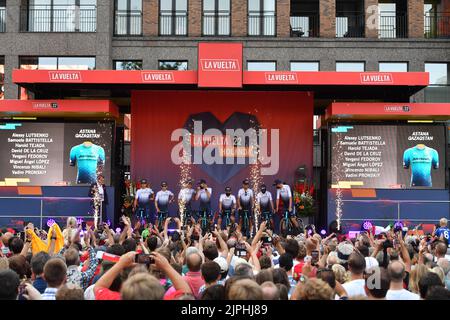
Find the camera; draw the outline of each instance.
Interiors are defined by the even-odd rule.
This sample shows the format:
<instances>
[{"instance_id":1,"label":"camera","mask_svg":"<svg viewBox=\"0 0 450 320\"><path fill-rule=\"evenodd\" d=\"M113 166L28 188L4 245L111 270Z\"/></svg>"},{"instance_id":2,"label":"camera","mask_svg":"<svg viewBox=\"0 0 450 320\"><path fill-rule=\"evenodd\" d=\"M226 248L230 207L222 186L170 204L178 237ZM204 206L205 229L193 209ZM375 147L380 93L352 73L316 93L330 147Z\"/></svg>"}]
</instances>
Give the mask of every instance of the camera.
<instances>
[{"instance_id":1,"label":"camera","mask_svg":"<svg viewBox=\"0 0 450 320\"><path fill-rule=\"evenodd\" d=\"M246 247L244 243L237 243L235 247L235 255L239 257L245 257L247 255L247 251Z\"/></svg>"},{"instance_id":2,"label":"camera","mask_svg":"<svg viewBox=\"0 0 450 320\"><path fill-rule=\"evenodd\" d=\"M272 238L269 236L265 236L261 238L263 245L270 245L272 242Z\"/></svg>"},{"instance_id":3,"label":"camera","mask_svg":"<svg viewBox=\"0 0 450 320\"><path fill-rule=\"evenodd\" d=\"M383 242L383 249L392 248L393 248L393 244L394 245L392 241L391 240L387 240Z\"/></svg>"},{"instance_id":4,"label":"camera","mask_svg":"<svg viewBox=\"0 0 450 320\"><path fill-rule=\"evenodd\" d=\"M144 264L148 265L156 263L155 262L154 257L148 254L139 254L135 256L135 262L140 264Z\"/></svg>"},{"instance_id":5,"label":"camera","mask_svg":"<svg viewBox=\"0 0 450 320\"><path fill-rule=\"evenodd\" d=\"M315 266L318 263L319 259L319 251L317 250L313 250L311 253L311 265Z\"/></svg>"}]
</instances>

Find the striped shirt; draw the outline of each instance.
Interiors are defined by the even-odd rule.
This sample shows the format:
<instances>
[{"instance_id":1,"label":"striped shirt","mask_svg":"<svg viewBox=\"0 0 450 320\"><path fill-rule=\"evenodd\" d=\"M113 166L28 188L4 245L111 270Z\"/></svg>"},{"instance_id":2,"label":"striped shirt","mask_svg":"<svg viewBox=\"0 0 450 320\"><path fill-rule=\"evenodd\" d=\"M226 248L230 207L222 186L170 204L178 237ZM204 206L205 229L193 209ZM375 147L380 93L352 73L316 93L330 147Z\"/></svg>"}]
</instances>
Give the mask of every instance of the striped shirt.
<instances>
[{"instance_id":1,"label":"striped shirt","mask_svg":"<svg viewBox=\"0 0 450 320\"><path fill-rule=\"evenodd\" d=\"M58 289L56 288L51 288L47 287L42 295L42 300L56 300L56 293Z\"/></svg>"}]
</instances>

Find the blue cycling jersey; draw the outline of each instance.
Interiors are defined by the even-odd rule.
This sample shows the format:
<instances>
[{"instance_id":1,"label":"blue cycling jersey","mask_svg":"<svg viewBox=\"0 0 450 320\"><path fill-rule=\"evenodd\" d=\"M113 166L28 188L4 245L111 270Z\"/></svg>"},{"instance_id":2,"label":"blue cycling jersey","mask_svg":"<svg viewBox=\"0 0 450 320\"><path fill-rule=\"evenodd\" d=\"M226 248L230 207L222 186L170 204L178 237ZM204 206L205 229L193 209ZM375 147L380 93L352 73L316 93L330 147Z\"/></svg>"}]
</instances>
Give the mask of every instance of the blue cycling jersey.
<instances>
[{"instance_id":1,"label":"blue cycling jersey","mask_svg":"<svg viewBox=\"0 0 450 320\"><path fill-rule=\"evenodd\" d=\"M413 187L417 186L428 187L432 187L432 182L431 171L432 167L436 170L439 166L439 157L438 153L435 149L425 146L422 147L416 146L405 150L403 157L403 165L405 169L411 168L411 179L410 186Z\"/></svg>"},{"instance_id":2,"label":"blue cycling jersey","mask_svg":"<svg viewBox=\"0 0 450 320\"><path fill-rule=\"evenodd\" d=\"M73 166L77 165L78 170L77 175L77 183L80 184L89 183L89 184L97 182L97 169L99 164L102 165L105 163L105 153L104 149L100 146L90 143L82 143L82 144L72 147L70 154L70 165Z\"/></svg>"},{"instance_id":3,"label":"blue cycling jersey","mask_svg":"<svg viewBox=\"0 0 450 320\"><path fill-rule=\"evenodd\" d=\"M435 235L440 238L441 236L442 234L444 238L444 239L449 240L449 236L450 230L448 227L440 227L435 231Z\"/></svg>"}]
</instances>

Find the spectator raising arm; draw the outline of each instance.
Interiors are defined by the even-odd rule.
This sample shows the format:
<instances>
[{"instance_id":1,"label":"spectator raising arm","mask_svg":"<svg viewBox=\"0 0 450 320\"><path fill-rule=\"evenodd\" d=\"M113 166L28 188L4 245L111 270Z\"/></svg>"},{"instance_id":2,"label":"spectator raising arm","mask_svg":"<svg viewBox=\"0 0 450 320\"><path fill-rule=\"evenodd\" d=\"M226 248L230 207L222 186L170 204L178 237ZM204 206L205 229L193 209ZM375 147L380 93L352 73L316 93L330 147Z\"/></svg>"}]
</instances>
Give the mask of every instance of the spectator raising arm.
<instances>
[{"instance_id":1,"label":"spectator raising arm","mask_svg":"<svg viewBox=\"0 0 450 320\"><path fill-rule=\"evenodd\" d=\"M105 273L104 273L96 283L94 287L94 293L97 293L101 289L109 289L112 284L116 278L121 272L122 270L135 264L135 257L137 253L132 251L121 256L118 262Z\"/></svg>"},{"instance_id":2,"label":"spectator raising arm","mask_svg":"<svg viewBox=\"0 0 450 320\"><path fill-rule=\"evenodd\" d=\"M166 277L170 279L173 285L176 290L180 290L189 294L193 292L190 287L186 281L184 281L183 277L172 267L167 259L158 252L152 252L151 255L154 258L156 267L162 271L163 271Z\"/></svg>"}]
</instances>

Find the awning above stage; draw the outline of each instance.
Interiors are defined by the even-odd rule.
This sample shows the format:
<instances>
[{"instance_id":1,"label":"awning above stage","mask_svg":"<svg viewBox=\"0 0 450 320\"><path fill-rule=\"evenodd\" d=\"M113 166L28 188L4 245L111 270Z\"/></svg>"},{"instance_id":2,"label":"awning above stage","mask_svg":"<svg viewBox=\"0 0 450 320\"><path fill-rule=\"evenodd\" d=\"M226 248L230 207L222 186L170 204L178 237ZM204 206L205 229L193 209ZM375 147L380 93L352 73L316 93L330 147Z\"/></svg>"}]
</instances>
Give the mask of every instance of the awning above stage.
<instances>
[{"instance_id":1,"label":"awning above stage","mask_svg":"<svg viewBox=\"0 0 450 320\"><path fill-rule=\"evenodd\" d=\"M0 117L55 117L62 118L78 117L107 118L119 118L119 113L118 106L108 100L0 100Z\"/></svg>"},{"instance_id":2,"label":"awning above stage","mask_svg":"<svg viewBox=\"0 0 450 320\"><path fill-rule=\"evenodd\" d=\"M417 120L450 120L450 103L387 103L374 103L356 102L354 103L332 103L326 110L325 116L322 119L321 123L331 120Z\"/></svg>"},{"instance_id":3,"label":"awning above stage","mask_svg":"<svg viewBox=\"0 0 450 320\"><path fill-rule=\"evenodd\" d=\"M312 91L316 99L360 99L364 100L377 99L400 101L408 98L428 85L429 81L429 74L425 72L301 72L279 71L270 72L260 71L243 71L241 85L232 89L261 90L279 90ZM104 70L13 70L13 82L36 93L38 97L102 96L107 97L130 97L131 90L166 89L187 89L191 90L200 88L198 70L181 71L146 70L142 71ZM202 83L201 88L209 88ZM224 83L223 88L231 88ZM222 89L217 84L214 89Z\"/></svg>"}]
</instances>

